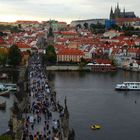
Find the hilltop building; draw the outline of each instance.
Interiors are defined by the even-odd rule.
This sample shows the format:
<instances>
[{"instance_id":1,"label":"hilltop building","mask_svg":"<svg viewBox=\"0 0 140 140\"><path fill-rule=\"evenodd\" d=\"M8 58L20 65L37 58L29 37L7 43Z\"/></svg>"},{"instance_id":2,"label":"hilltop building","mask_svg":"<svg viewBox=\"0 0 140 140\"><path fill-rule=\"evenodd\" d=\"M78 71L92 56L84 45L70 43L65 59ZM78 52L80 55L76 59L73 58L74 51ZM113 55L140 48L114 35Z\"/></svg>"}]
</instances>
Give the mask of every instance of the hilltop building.
<instances>
[{"instance_id":1,"label":"hilltop building","mask_svg":"<svg viewBox=\"0 0 140 140\"><path fill-rule=\"evenodd\" d=\"M71 22L70 26L73 27L77 26L79 23L83 28L84 26L84 24L87 23L88 25L95 24L100 24L105 25L105 23L106 19L88 19L86 20L76 20Z\"/></svg>"},{"instance_id":2,"label":"hilltop building","mask_svg":"<svg viewBox=\"0 0 140 140\"><path fill-rule=\"evenodd\" d=\"M119 3L117 3L117 7L116 5L114 12L112 7L111 6L110 15L110 19L123 18L136 18L136 16L134 12L133 11L131 12L126 12L124 7L123 12L121 12L121 10L119 6Z\"/></svg>"}]
</instances>

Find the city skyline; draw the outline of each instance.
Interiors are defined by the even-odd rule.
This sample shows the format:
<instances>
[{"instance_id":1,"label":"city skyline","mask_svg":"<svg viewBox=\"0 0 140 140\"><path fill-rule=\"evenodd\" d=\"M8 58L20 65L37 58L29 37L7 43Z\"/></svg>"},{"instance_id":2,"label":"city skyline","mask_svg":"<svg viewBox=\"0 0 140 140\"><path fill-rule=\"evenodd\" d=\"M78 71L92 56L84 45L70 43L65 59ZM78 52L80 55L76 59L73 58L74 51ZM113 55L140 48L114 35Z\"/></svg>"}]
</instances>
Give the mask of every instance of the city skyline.
<instances>
[{"instance_id":1,"label":"city skyline","mask_svg":"<svg viewBox=\"0 0 140 140\"><path fill-rule=\"evenodd\" d=\"M57 1L53 0L49 1L43 0L38 1L30 0L21 0L23 1L15 0L0 0L0 8L1 6L0 13L0 21L5 21L10 22L18 20L30 20L45 21L51 19L62 21L69 23L73 20L87 19L98 18L109 18L109 15L111 6L114 7L118 4L116 3L119 2L120 7L123 11L124 6L126 10L127 11L133 11L136 13L136 17L140 15L140 11L139 7L138 0L123 0L118 1L114 0L77 0L76 2L73 0L66 0L68 1L62 0Z\"/></svg>"}]
</instances>

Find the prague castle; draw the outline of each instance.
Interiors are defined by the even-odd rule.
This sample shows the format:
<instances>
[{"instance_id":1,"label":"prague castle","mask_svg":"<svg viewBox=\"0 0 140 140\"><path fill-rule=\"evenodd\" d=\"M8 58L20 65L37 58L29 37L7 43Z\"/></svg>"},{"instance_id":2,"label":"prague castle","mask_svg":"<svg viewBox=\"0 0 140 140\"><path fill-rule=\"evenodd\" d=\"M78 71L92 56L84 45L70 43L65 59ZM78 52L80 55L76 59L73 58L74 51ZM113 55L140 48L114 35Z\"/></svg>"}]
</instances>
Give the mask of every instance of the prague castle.
<instances>
[{"instance_id":1,"label":"prague castle","mask_svg":"<svg viewBox=\"0 0 140 140\"><path fill-rule=\"evenodd\" d=\"M124 7L123 12L121 12L121 10L119 6L119 4L117 4L117 7L116 5L114 12L112 7L111 6L110 15L110 19L123 18L136 18L135 13L133 12L126 12Z\"/></svg>"}]
</instances>

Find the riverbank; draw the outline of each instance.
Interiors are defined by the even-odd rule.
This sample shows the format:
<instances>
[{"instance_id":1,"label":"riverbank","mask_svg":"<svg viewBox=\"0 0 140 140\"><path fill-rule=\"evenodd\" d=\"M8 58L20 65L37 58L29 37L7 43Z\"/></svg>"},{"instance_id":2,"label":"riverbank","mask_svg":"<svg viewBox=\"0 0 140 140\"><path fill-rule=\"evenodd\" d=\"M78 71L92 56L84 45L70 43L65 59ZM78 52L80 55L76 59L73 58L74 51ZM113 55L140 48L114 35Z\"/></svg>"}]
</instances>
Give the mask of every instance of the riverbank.
<instances>
[{"instance_id":1,"label":"riverbank","mask_svg":"<svg viewBox=\"0 0 140 140\"><path fill-rule=\"evenodd\" d=\"M79 71L80 70L79 66L73 66L65 65L67 66L55 65L53 66L46 66L46 70L49 71ZM88 70L84 68L83 70Z\"/></svg>"},{"instance_id":2,"label":"riverbank","mask_svg":"<svg viewBox=\"0 0 140 140\"><path fill-rule=\"evenodd\" d=\"M91 67L86 67L88 66L82 67L81 67L77 65L78 66L74 65L64 65L66 66L62 65L54 65L50 66L46 66L46 70L49 71L85 71L100 72L115 72L120 69L126 71L134 72L138 72L139 74L140 70L140 69L131 68L117 67L116 68L114 71L107 69L109 70L99 70L101 69L96 70L96 71L91 69Z\"/></svg>"}]
</instances>

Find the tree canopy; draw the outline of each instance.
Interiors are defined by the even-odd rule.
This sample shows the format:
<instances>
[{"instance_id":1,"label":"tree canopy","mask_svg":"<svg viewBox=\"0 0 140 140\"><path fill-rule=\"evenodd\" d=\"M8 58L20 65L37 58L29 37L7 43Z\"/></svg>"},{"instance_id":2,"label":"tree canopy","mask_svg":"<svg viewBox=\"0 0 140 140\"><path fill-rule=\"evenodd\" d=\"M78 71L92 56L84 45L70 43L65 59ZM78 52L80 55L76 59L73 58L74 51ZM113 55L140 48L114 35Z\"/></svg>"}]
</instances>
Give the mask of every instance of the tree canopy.
<instances>
[{"instance_id":1,"label":"tree canopy","mask_svg":"<svg viewBox=\"0 0 140 140\"><path fill-rule=\"evenodd\" d=\"M0 46L0 63L1 65L5 65L7 60L8 54L8 49L6 48L1 48Z\"/></svg>"},{"instance_id":2,"label":"tree canopy","mask_svg":"<svg viewBox=\"0 0 140 140\"><path fill-rule=\"evenodd\" d=\"M46 48L46 50L45 59L46 63L51 64L55 64L57 60L56 52L55 51L54 46L50 45Z\"/></svg>"},{"instance_id":3,"label":"tree canopy","mask_svg":"<svg viewBox=\"0 0 140 140\"><path fill-rule=\"evenodd\" d=\"M89 24L85 22L83 25L85 29L88 29L89 28Z\"/></svg>"},{"instance_id":4,"label":"tree canopy","mask_svg":"<svg viewBox=\"0 0 140 140\"><path fill-rule=\"evenodd\" d=\"M19 65L22 59L21 53L19 48L15 45L12 45L9 50L8 59L8 63L11 65L15 66Z\"/></svg>"}]
</instances>

